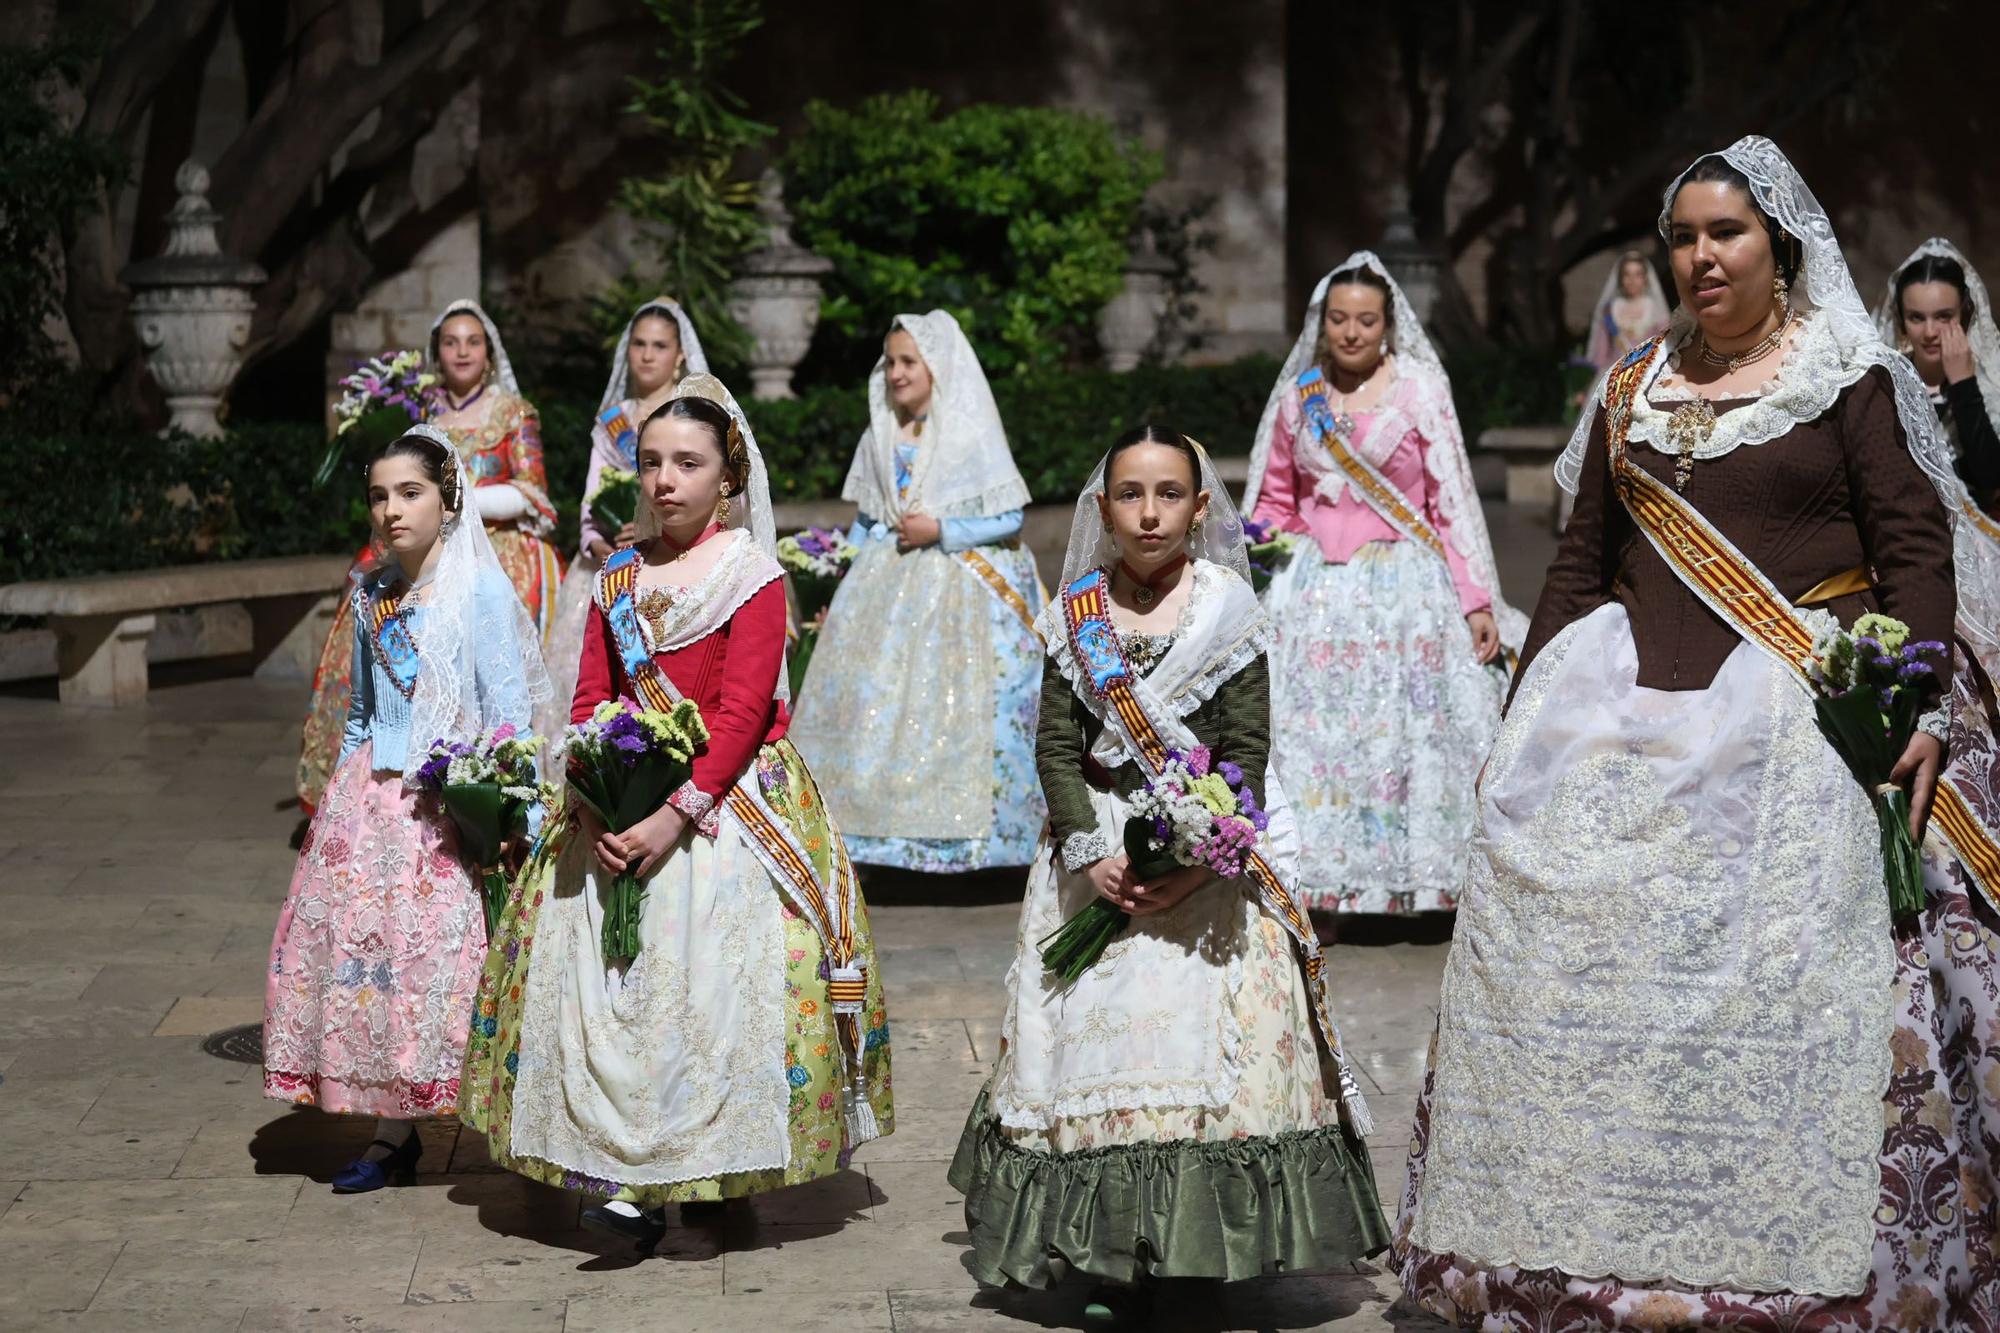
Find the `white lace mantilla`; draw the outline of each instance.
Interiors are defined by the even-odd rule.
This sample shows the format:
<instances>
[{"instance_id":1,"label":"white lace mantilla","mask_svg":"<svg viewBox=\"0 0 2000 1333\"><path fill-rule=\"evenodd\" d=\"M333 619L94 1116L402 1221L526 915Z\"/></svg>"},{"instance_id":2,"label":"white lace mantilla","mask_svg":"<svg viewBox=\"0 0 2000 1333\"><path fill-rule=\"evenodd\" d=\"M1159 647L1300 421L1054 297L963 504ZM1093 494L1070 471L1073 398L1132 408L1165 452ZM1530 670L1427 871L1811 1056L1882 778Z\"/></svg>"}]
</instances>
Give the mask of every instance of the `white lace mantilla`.
<instances>
[{"instance_id":1,"label":"white lace mantilla","mask_svg":"<svg viewBox=\"0 0 2000 1333\"><path fill-rule=\"evenodd\" d=\"M1410 1243L1487 1265L1747 1290L1857 1294L1868 1280L1880 1193L1881 1103L1891 1070L1893 949L1868 799L1818 733L1809 701L1785 670L1748 645L1738 646L1707 690L1663 692L1636 687L1637 657L1624 608L1612 604L1570 626L1535 660L1497 739L1484 785L1442 998L1427 1167L1410 1214Z\"/></svg>"}]
</instances>

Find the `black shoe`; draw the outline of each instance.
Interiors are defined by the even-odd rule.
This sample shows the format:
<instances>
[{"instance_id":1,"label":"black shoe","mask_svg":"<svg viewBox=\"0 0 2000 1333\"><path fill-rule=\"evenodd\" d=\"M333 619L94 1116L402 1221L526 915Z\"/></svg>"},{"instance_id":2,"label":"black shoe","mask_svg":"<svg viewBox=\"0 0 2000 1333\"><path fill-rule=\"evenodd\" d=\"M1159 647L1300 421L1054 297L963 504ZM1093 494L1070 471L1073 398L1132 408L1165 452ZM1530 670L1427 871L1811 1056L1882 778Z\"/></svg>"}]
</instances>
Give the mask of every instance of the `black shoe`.
<instances>
[{"instance_id":1,"label":"black shoe","mask_svg":"<svg viewBox=\"0 0 2000 1333\"><path fill-rule=\"evenodd\" d=\"M339 1194L356 1194L379 1190L392 1182L405 1185L413 1183L416 1164L421 1155L422 1144L419 1136L414 1130L403 1143L394 1147L385 1158L377 1160L357 1159L345 1165L331 1179L332 1192ZM386 1141L377 1139L371 1145L389 1146Z\"/></svg>"},{"instance_id":2,"label":"black shoe","mask_svg":"<svg viewBox=\"0 0 2000 1333\"><path fill-rule=\"evenodd\" d=\"M631 1241L636 1245L642 1257L651 1253L663 1239L667 1228L660 1213L644 1211L635 1216L612 1210L603 1204L583 1209L579 1222L583 1227L598 1233Z\"/></svg>"}]
</instances>

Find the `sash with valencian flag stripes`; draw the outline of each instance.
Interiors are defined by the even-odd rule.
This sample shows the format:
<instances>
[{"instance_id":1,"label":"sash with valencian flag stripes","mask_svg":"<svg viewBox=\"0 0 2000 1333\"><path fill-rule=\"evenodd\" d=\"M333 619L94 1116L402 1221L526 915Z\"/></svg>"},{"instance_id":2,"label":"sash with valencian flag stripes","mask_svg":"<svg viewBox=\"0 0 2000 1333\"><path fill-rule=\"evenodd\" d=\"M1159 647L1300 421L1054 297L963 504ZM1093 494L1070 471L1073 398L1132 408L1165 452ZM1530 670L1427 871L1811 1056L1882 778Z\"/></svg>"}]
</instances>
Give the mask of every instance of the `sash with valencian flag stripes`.
<instances>
[{"instance_id":1,"label":"sash with valencian flag stripes","mask_svg":"<svg viewBox=\"0 0 2000 1333\"><path fill-rule=\"evenodd\" d=\"M1625 448L1635 400L1665 339L1662 334L1632 350L1607 376L1605 395L1608 452L1615 489L1636 525L1683 583L1745 639L1791 669L1802 685L1807 685L1814 637L1795 607L1736 548L1681 496L1629 460ZM1941 836L1985 899L2000 911L2000 842L1967 796L1967 791L1994 790L1991 747L1955 746L1952 760L1937 785L1930 828ZM1966 769L1975 763L1989 770L1983 783ZM1961 697L1961 708L1970 708L1971 698Z\"/></svg>"},{"instance_id":2,"label":"sash with valencian flag stripes","mask_svg":"<svg viewBox=\"0 0 2000 1333\"><path fill-rule=\"evenodd\" d=\"M1326 396L1327 385L1323 372L1316 365L1301 373L1297 381L1303 420L1341 468L1365 503L1399 532L1429 549L1442 560L1447 558L1442 536L1407 502L1402 492L1385 478L1373 465L1356 453L1341 434Z\"/></svg>"},{"instance_id":3,"label":"sash with valencian flag stripes","mask_svg":"<svg viewBox=\"0 0 2000 1333\"><path fill-rule=\"evenodd\" d=\"M625 412L622 403L606 408L597 418L598 424L604 428L609 439L625 459L627 470L637 470L637 433Z\"/></svg>"},{"instance_id":4,"label":"sash with valencian flag stripes","mask_svg":"<svg viewBox=\"0 0 2000 1333\"><path fill-rule=\"evenodd\" d=\"M843 842L828 815L832 884L823 886L790 824L774 810L757 782L754 763L740 776L723 801L721 815L737 822L748 846L819 935L828 960L828 990L850 1066L848 1109L857 1142L879 1134L863 1082L865 971L856 958L855 931L858 897L854 872ZM644 708L669 711L683 697L652 657L641 630L636 608L636 580L643 558L639 547L625 547L612 554L597 577L597 601L607 618L615 650Z\"/></svg>"},{"instance_id":5,"label":"sash with valencian flag stripes","mask_svg":"<svg viewBox=\"0 0 2000 1333\"><path fill-rule=\"evenodd\" d=\"M1156 776L1167 758L1168 747L1133 689L1133 673L1109 614L1107 575L1098 569L1071 583L1062 593L1066 627L1073 654L1096 698L1104 704L1104 725L1116 728L1140 758L1149 776ZM1345 1053L1325 995L1324 958L1306 913L1260 852L1252 852L1246 873L1265 907L1290 933L1299 951L1316 1022L1337 1069L1341 1101L1353 1129L1364 1136L1372 1131L1372 1122Z\"/></svg>"}]
</instances>

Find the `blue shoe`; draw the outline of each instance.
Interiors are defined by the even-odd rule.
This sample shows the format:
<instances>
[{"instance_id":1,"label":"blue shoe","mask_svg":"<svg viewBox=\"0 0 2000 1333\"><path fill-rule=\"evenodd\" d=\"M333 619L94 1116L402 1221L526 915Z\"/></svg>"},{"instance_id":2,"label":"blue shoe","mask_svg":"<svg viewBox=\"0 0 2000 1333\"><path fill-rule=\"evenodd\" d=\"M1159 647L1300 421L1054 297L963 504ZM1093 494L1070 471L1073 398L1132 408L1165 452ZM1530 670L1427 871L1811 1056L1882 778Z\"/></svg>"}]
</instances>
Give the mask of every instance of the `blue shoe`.
<instances>
[{"instance_id":1,"label":"blue shoe","mask_svg":"<svg viewBox=\"0 0 2000 1333\"><path fill-rule=\"evenodd\" d=\"M415 1166L421 1155L422 1147L420 1137L413 1131L411 1136L382 1160L355 1159L335 1173L331 1181L332 1192L339 1194L355 1194L377 1191L390 1183L409 1184L414 1180Z\"/></svg>"}]
</instances>

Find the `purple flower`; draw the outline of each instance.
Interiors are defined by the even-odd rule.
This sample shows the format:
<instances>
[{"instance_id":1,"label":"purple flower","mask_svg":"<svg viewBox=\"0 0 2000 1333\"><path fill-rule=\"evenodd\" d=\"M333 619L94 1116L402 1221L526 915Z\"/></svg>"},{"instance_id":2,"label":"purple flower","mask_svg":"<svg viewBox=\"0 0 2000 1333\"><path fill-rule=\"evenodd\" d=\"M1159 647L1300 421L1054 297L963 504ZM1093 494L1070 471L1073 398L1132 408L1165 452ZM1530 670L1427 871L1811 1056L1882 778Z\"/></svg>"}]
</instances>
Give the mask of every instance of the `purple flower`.
<instances>
[{"instance_id":1,"label":"purple flower","mask_svg":"<svg viewBox=\"0 0 2000 1333\"><path fill-rule=\"evenodd\" d=\"M1221 761L1216 766L1216 770L1232 788L1241 788L1244 783L1243 771L1239 766L1227 761Z\"/></svg>"},{"instance_id":2,"label":"purple flower","mask_svg":"<svg viewBox=\"0 0 2000 1333\"><path fill-rule=\"evenodd\" d=\"M1897 678L1902 681L1910 681L1931 676L1932 672L1931 664L1920 661L1909 661L1900 666L1897 671Z\"/></svg>"}]
</instances>

